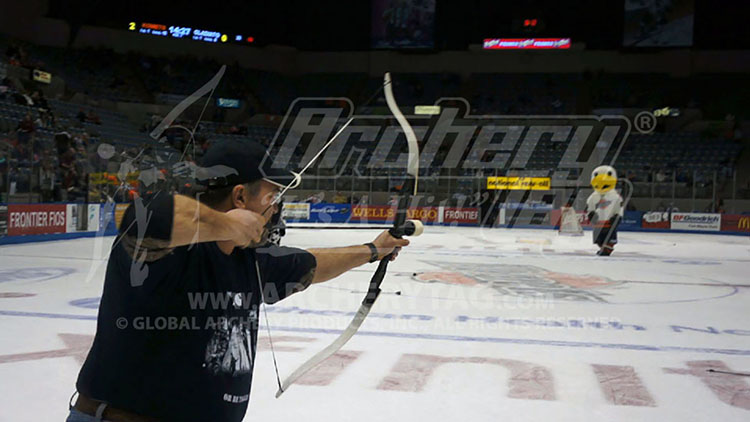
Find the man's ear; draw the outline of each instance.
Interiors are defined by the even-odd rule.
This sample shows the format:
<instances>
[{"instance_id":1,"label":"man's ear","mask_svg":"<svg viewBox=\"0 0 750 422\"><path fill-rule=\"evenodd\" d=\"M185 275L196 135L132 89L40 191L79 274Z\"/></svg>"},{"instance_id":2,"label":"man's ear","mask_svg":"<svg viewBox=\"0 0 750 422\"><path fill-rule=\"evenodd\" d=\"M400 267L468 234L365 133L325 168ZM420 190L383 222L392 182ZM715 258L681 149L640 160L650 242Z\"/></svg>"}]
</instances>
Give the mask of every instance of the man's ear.
<instances>
[{"instance_id":1,"label":"man's ear","mask_svg":"<svg viewBox=\"0 0 750 422\"><path fill-rule=\"evenodd\" d=\"M246 203L245 194L245 187L240 184L234 186L231 193L231 197L232 205L236 208L244 208Z\"/></svg>"}]
</instances>

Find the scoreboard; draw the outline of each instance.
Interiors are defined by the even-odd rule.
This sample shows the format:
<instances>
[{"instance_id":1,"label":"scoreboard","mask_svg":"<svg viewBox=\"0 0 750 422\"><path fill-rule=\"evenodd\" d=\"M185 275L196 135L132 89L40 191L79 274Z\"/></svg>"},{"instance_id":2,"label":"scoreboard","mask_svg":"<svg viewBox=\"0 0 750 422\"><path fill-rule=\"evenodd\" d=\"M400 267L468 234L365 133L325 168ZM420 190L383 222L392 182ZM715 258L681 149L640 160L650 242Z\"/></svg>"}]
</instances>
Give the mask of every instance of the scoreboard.
<instances>
[{"instance_id":1,"label":"scoreboard","mask_svg":"<svg viewBox=\"0 0 750 422\"><path fill-rule=\"evenodd\" d=\"M213 30L172 25L168 26L163 24L144 22L128 22L128 30L132 32L137 32L141 34L182 39L188 39L210 43L220 43L251 44L255 42L254 36L247 36L240 34L231 34Z\"/></svg>"}]
</instances>

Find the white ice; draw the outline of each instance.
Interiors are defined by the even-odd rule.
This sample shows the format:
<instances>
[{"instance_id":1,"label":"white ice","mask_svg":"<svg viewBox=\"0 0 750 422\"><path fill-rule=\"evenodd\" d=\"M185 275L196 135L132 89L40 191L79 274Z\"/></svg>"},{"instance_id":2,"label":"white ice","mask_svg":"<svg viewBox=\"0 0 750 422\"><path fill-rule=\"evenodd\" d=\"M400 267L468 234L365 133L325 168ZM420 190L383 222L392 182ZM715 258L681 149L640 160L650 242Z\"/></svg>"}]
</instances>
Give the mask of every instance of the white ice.
<instances>
[{"instance_id":1,"label":"white ice","mask_svg":"<svg viewBox=\"0 0 750 422\"><path fill-rule=\"evenodd\" d=\"M652 233L620 233L620 242L611 258L597 257L588 232L582 237L560 237L554 231L430 227L390 265L380 298L358 334L341 350L346 358L332 361L275 400L276 382L269 348L258 351L247 421L457 421L570 421L593 420L624 421L750 421L750 376L709 373L710 368L742 373L750 373L750 237ZM64 421L80 363L95 331L96 302L101 293L106 257L112 237L26 244L0 247L0 421ZM325 284L315 286L267 309L282 378L334 339L360 305L375 264L359 268ZM358 244L371 240L378 231L290 229L283 243L304 248Z\"/></svg>"}]
</instances>

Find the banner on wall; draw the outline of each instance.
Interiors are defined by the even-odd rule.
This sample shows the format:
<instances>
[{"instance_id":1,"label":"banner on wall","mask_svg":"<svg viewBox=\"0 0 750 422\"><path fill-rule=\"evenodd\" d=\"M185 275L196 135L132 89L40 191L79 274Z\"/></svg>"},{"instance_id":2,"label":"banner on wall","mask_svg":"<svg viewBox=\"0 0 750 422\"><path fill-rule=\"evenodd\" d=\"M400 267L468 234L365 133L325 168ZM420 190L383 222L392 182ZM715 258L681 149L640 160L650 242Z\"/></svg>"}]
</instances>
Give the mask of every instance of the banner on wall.
<instances>
[{"instance_id":1,"label":"banner on wall","mask_svg":"<svg viewBox=\"0 0 750 422\"><path fill-rule=\"evenodd\" d=\"M498 177L487 177L487 184L486 189L491 190L549 190L551 185L551 179L548 177L509 177L502 176Z\"/></svg>"},{"instance_id":2,"label":"banner on wall","mask_svg":"<svg viewBox=\"0 0 750 422\"><path fill-rule=\"evenodd\" d=\"M750 233L750 215L722 214L721 219L721 231Z\"/></svg>"},{"instance_id":3,"label":"banner on wall","mask_svg":"<svg viewBox=\"0 0 750 422\"><path fill-rule=\"evenodd\" d=\"M3 237L7 235L7 223L8 207L5 205L0 205L0 237Z\"/></svg>"},{"instance_id":4,"label":"banner on wall","mask_svg":"<svg viewBox=\"0 0 750 422\"><path fill-rule=\"evenodd\" d=\"M636 211L625 211L622 219L621 219L618 227L622 230L632 230L641 228L645 218L642 212ZM560 225L561 217L561 209L555 209L550 212L550 218L549 220L551 225L557 227ZM586 212L582 210L578 210L576 213L581 226L585 228L591 226L590 222L587 217ZM668 229L668 226L663 227Z\"/></svg>"},{"instance_id":5,"label":"banner on wall","mask_svg":"<svg viewBox=\"0 0 750 422\"><path fill-rule=\"evenodd\" d=\"M676 230L705 231L721 231L721 214L709 213L681 213L677 212L671 214L671 229Z\"/></svg>"},{"instance_id":6,"label":"banner on wall","mask_svg":"<svg viewBox=\"0 0 750 422\"><path fill-rule=\"evenodd\" d=\"M81 232L98 231L99 229L100 211L100 204L66 204L66 232L69 233Z\"/></svg>"},{"instance_id":7,"label":"banner on wall","mask_svg":"<svg viewBox=\"0 0 750 422\"><path fill-rule=\"evenodd\" d=\"M389 206L365 205L357 205L353 207L350 220L357 222L384 222L389 220L393 220L396 211L395 207Z\"/></svg>"},{"instance_id":8,"label":"banner on wall","mask_svg":"<svg viewBox=\"0 0 750 422\"><path fill-rule=\"evenodd\" d=\"M306 220L310 219L310 203L284 203L282 210L282 217L287 220Z\"/></svg>"},{"instance_id":9,"label":"banner on wall","mask_svg":"<svg viewBox=\"0 0 750 422\"><path fill-rule=\"evenodd\" d=\"M396 207L385 205L380 206L376 205L358 205L353 207L350 221L359 222L384 222L393 221L396 211ZM438 207L417 207L407 209L407 219L413 219L420 220L425 223L435 223L439 221L440 215Z\"/></svg>"},{"instance_id":10,"label":"banner on wall","mask_svg":"<svg viewBox=\"0 0 750 422\"><path fill-rule=\"evenodd\" d=\"M511 210L515 210L519 209L524 210L529 210L541 212L547 211L551 211L554 209L552 204L547 203L539 201L530 201L526 202L505 202L499 205L499 207Z\"/></svg>"},{"instance_id":11,"label":"banner on wall","mask_svg":"<svg viewBox=\"0 0 750 422\"><path fill-rule=\"evenodd\" d=\"M34 69L32 72L32 79L35 81L47 84L50 84L52 80L52 74L38 69Z\"/></svg>"},{"instance_id":12,"label":"banner on wall","mask_svg":"<svg viewBox=\"0 0 750 422\"><path fill-rule=\"evenodd\" d=\"M86 231L88 220L86 217L86 208L85 204L66 204L66 233L72 233Z\"/></svg>"},{"instance_id":13,"label":"banner on wall","mask_svg":"<svg viewBox=\"0 0 750 422\"><path fill-rule=\"evenodd\" d=\"M669 229L671 224L669 212L657 211L655 212L647 212L643 214L641 226L646 229Z\"/></svg>"},{"instance_id":14,"label":"banner on wall","mask_svg":"<svg viewBox=\"0 0 750 422\"><path fill-rule=\"evenodd\" d=\"M339 204L319 203L317 204L312 204L310 210L310 221L325 223L343 223L349 221L351 214L351 206L348 204Z\"/></svg>"},{"instance_id":15,"label":"banner on wall","mask_svg":"<svg viewBox=\"0 0 750 422\"><path fill-rule=\"evenodd\" d=\"M424 223L435 223L439 222L440 216L440 211L438 207L418 207L416 208L409 208L407 211L407 219L421 220Z\"/></svg>"},{"instance_id":16,"label":"banner on wall","mask_svg":"<svg viewBox=\"0 0 750 422\"><path fill-rule=\"evenodd\" d=\"M479 209L477 208L465 207L461 208L447 207L443 208L442 219L442 223L447 224L455 223L460 224L479 224Z\"/></svg>"},{"instance_id":17,"label":"banner on wall","mask_svg":"<svg viewBox=\"0 0 750 422\"><path fill-rule=\"evenodd\" d=\"M8 220L7 232L9 236L47 234L62 233L66 232L66 204L30 204L16 205L12 204L8 206Z\"/></svg>"},{"instance_id":18,"label":"banner on wall","mask_svg":"<svg viewBox=\"0 0 750 422\"><path fill-rule=\"evenodd\" d=\"M99 231L100 225L100 210L101 208L99 204L87 204L87 231Z\"/></svg>"},{"instance_id":19,"label":"banner on wall","mask_svg":"<svg viewBox=\"0 0 750 422\"><path fill-rule=\"evenodd\" d=\"M122 203L115 206L114 215L115 229L119 229L121 223L124 216L124 214L127 209L129 205L130 204L124 203Z\"/></svg>"},{"instance_id":20,"label":"banner on wall","mask_svg":"<svg viewBox=\"0 0 750 422\"><path fill-rule=\"evenodd\" d=\"M557 227L560 225L561 221L562 213L560 209L555 209L550 212L550 218L549 220L551 225ZM581 210L575 210L578 217L579 222L582 227L590 227L590 223L588 219L585 211Z\"/></svg>"},{"instance_id":21,"label":"banner on wall","mask_svg":"<svg viewBox=\"0 0 750 422\"><path fill-rule=\"evenodd\" d=\"M642 227L642 218L643 212L637 211L625 211L624 216L620 224L620 229L626 230L633 229L637 229Z\"/></svg>"}]
</instances>

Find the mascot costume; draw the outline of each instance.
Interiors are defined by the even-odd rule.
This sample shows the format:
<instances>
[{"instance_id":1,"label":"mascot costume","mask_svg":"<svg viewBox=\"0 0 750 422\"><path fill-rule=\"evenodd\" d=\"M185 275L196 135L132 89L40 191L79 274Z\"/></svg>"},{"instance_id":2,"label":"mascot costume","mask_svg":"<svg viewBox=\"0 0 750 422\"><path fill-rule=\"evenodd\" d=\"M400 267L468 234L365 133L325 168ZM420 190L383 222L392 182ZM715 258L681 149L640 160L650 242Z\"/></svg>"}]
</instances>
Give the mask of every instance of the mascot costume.
<instances>
[{"instance_id":1,"label":"mascot costume","mask_svg":"<svg viewBox=\"0 0 750 422\"><path fill-rule=\"evenodd\" d=\"M587 216L593 228L593 243L597 244L600 249L596 254L602 256L609 256L612 252L617 241L617 228L623 216L623 199L615 189L617 181L617 174L614 168L610 166L600 166L593 170L591 177L591 184L595 191L587 198Z\"/></svg>"}]
</instances>

